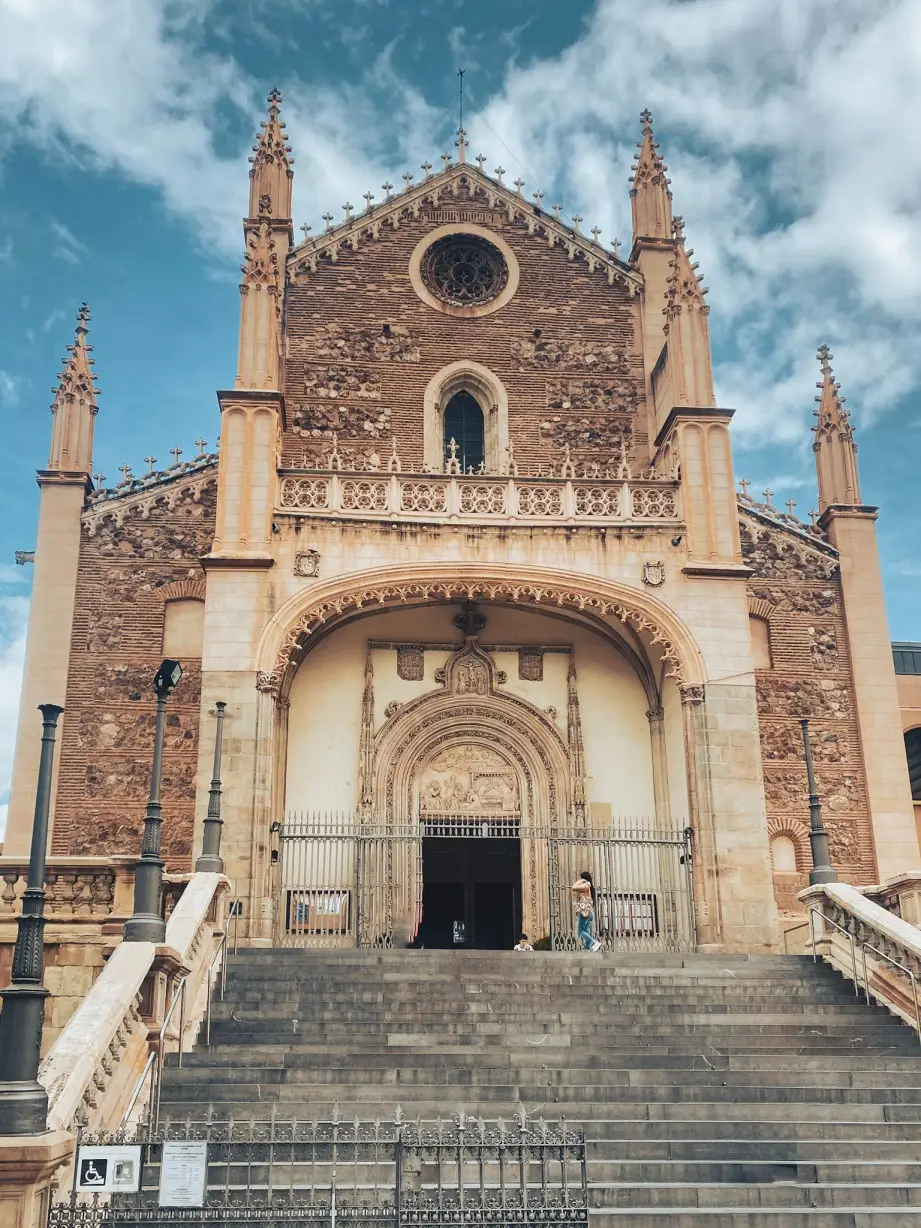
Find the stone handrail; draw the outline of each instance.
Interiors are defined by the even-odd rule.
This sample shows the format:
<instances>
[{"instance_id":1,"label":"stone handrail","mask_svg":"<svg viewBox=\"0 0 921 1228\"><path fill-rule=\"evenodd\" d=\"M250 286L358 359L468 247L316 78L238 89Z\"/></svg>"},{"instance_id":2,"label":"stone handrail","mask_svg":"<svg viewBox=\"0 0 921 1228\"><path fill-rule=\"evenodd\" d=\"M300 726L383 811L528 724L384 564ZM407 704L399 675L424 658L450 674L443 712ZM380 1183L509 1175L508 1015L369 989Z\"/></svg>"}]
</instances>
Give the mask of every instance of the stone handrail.
<instances>
[{"instance_id":1,"label":"stone handrail","mask_svg":"<svg viewBox=\"0 0 921 1228\"><path fill-rule=\"evenodd\" d=\"M680 519L679 487L677 481L567 477L528 478L483 474L415 474L399 473L286 470L281 473L278 513L342 518L423 521L444 519L466 523L611 525L645 523L677 523Z\"/></svg>"},{"instance_id":2,"label":"stone handrail","mask_svg":"<svg viewBox=\"0 0 921 1228\"><path fill-rule=\"evenodd\" d=\"M165 944L121 942L42 1063L38 1078L49 1094L49 1129L72 1130L78 1126L116 1128L150 1051L156 1047L162 1053L178 1044L178 1018L167 1035L161 1035L161 1022L178 978L187 978L184 1044L192 1043L204 1013L208 969L214 949L214 940L226 923L224 902L229 886L227 879L215 874L193 874L167 924Z\"/></svg>"},{"instance_id":3,"label":"stone handrail","mask_svg":"<svg viewBox=\"0 0 921 1228\"><path fill-rule=\"evenodd\" d=\"M868 1000L874 998L921 1034L919 998L921 994L921 930L868 898L868 890L841 883L831 883L808 888L797 896L807 909L811 928L808 950L826 961L855 983L855 992L865 992Z\"/></svg>"}]
</instances>

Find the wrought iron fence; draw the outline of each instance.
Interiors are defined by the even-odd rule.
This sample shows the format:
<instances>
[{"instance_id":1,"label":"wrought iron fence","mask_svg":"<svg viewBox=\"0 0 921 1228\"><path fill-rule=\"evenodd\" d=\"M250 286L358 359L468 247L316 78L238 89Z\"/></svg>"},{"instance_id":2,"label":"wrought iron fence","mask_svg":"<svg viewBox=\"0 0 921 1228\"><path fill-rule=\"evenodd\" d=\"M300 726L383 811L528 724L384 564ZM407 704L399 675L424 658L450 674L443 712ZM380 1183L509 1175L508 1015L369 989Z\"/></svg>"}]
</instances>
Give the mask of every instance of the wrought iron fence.
<instances>
[{"instance_id":1,"label":"wrought iron fence","mask_svg":"<svg viewBox=\"0 0 921 1228\"><path fill-rule=\"evenodd\" d=\"M405 1225L427 1225L431 1228L461 1228L465 1225L524 1225L581 1228L588 1223L588 1196L584 1133L565 1123L528 1119L523 1113L512 1122L488 1121L459 1112L451 1119L432 1122L407 1121L398 1110L390 1121L346 1121L336 1114L328 1121L284 1120L216 1120L167 1124L149 1133L82 1134L78 1146L140 1145L142 1157L140 1187L136 1192L85 1196L74 1191L66 1202L52 1204L48 1222L51 1228L103 1228L115 1224L156 1226L181 1223L195 1228L209 1224L282 1224L334 1228L338 1222L353 1228L401 1228ZM205 1177L199 1206L165 1206L162 1177L164 1144L202 1141L205 1145Z\"/></svg>"},{"instance_id":2,"label":"wrought iron fence","mask_svg":"<svg viewBox=\"0 0 921 1228\"><path fill-rule=\"evenodd\" d=\"M332 947L391 947L416 936L422 917L424 842L452 839L520 841L522 927L556 951L579 949L571 885L583 868L591 870L596 890L595 932L604 950L679 951L694 949L694 933L691 886L691 832L689 828L669 829L631 822L602 827L533 827L506 816L438 815L410 825L376 826L348 813L291 816L280 828L276 886L276 945L285 946Z\"/></svg>"}]
</instances>

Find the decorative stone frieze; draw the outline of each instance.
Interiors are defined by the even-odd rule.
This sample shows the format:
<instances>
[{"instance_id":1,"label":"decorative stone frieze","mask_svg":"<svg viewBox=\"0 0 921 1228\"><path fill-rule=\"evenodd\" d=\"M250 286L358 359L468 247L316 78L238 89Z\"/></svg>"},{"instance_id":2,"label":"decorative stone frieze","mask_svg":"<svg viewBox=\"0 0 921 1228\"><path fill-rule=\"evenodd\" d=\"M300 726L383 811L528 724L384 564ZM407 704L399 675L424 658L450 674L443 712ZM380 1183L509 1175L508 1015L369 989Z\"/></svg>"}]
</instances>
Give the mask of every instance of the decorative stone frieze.
<instances>
[{"instance_id":1,"label":"decorative stone frieze","mask_svg":"<svg viewBox=\"0 0 921 1228\"><path fill-rule=\"evenodd\" d=\"M517 369L522 370L528 368L608 372L628 376L632 367L626 352L611 344L573 339L557 339L545 336L537 329L534 336L513 342L511 348L512 359Z\"/></svg>"},{"instance_id":2,"label":"decorative stone frieze","mask_svg":"<svg viewBox=\"0 0 921 1228\"><path fill-rule=\"evenodd\" d=\"M386 407L370 407L360 404L324 404L296 407L292 414L292 433L307 439L316 439L324 442L326 447L330 446L332 432L345 439L368 439L391 438L391 409Z\"/></svg>"},{"instance_id":3,"label":"decorative stone frieze","mask_svg":"<svg viewBox=\"0 0 921 1228\"><path fill-rule=\"evenodd\" d=\"M408 327L386 324L376 327L348 327L336 324L327 324L315 344L316 357L359 362L371 360L378 362L419 362L420 354L418 343L412 331Z\"/></svg>"},{"instance_id":4,"label":"decorative stone frieze","mask_svg":"<svg viewBox=\"0 0 921 1228\"><path fill-rule=\"evenodd\" d=\"M752 583L749 589L751 597L770 603L777 611L784 612L790 611L801 614L812 615L826 615L836 610L839 599L837 591L833 588L823 588L819 589L803 584L771 587L756 583Z\"/></svg>"},{"instance_id":5,"label":"decorative stone frieze","mask_svg":"<svg viewBox=\"0 0 921 1228\"><path fill-rule=\"evenodd\" d=\"M623 378L607 379L572 379L547 381L547 406L550 410L580 413L635 415L638 409L639 401L636 383L632 380Z\"/></svg>"},{"instance_id":6,"label":"decorative stone frieze","mask_svg":"<svg viewBox=\"0 0 921 1228\"><path fill-rule=\"evenodd\" d=\"M381 379L379 373L371 369L341 365L317 366L305 363L303 389L309 398L314 398L335 400L342 399L379 400L381 395Z\"/></svg>"}]
</instances>

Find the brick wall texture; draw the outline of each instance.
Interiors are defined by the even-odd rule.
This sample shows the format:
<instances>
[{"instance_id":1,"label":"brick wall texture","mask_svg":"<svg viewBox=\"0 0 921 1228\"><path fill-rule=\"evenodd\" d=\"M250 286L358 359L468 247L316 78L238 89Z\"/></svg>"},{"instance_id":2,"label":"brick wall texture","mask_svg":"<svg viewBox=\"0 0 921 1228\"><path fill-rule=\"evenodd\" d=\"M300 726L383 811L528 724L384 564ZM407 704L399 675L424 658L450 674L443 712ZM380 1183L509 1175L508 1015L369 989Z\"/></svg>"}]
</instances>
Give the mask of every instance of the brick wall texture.
<instances>
[{"instance_id":1,"label":"brick wall texture","mask_svg":"<svg viewBox=\"0 0 921 1228\"><path fill-rule=\"evenodd\" d=\"M96 522L92 535L86 525L82 538L52 842L53 855L137 852L149 788L155 717L154 675L161 660L166 598L187 595L204 586L199 558L209 550L214 535L216 475L212 470L185 480L172 497L142 500L130 496L121 524L112 516ZM185 658L183 680L169 699L162 788L164 854L169 867L189 868L198 737L201 661Z\"/></svg>"}]
</instances>

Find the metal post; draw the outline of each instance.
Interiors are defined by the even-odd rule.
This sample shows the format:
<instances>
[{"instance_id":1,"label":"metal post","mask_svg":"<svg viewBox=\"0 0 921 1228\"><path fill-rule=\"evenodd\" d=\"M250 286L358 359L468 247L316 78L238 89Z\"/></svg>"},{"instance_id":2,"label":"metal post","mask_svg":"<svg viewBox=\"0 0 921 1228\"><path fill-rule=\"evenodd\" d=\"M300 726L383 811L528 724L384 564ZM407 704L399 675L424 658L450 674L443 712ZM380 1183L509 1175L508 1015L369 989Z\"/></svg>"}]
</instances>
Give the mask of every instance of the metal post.
<instances>
[{"instance_id":1,"label":"metal post","mask_svg":"<svg viewBox=\"0 0 921 1228\"><path fill-rule=\"evenodd\" d=\"M839 881L837 875L830 862L827 832L822 823L821 799L817 792L808 728L808 719L801 719L800 724L802 729L809 793L810 827L810 839L812 859L812 867L809 877L810 885L822 884Z\"/></svg>"},{"instance_id":2,"label":"metal post","mask_svg":"<svg viewBox=\"0 0 921 1228\"><path fill-rule=\"evenodd\" d=\"M227 703L220 701L215 704L216 714L216 727L213 772L210 788L207 815L204 823L202 851L195 864L195 871L224 874L224 862L220 855L220 848L222 827L221 812L221 761L224 713Z\"/></svg>"},{"instance_id":3,"label":"metal post","mask_svg":"<svg viewBox=\"0 0 921 1228\"><path fill-rule=\"evenodd\" d=\"M168 690L158 686L155 734L151 786L145 819L140 860L135 865L134 911L132 917L124 924L124 941L151 942L161 944L165 941L166 925L160 914L160 900L164 862L161 857L162 811L160 796L163 748Z\"/></svg>"},{"instance_id":4,"label":"metal post","mask_svg":"<svg viewBox=\"0 0 921 1228\"><path fill-rule=\"evenodd\" d=\"M10 986L2 991L3 1009L0 1019L0 1135L23 1135L44 1133L47 1129L48 1096L37 1078L39 1066L45 1003L48 991L42 984L44 964L45 878L53 761L56 727L63 708L53 704L39 705L43 722L42 738L27 887L23 896L12 962Z\"/></svg>"}]
</instances>

